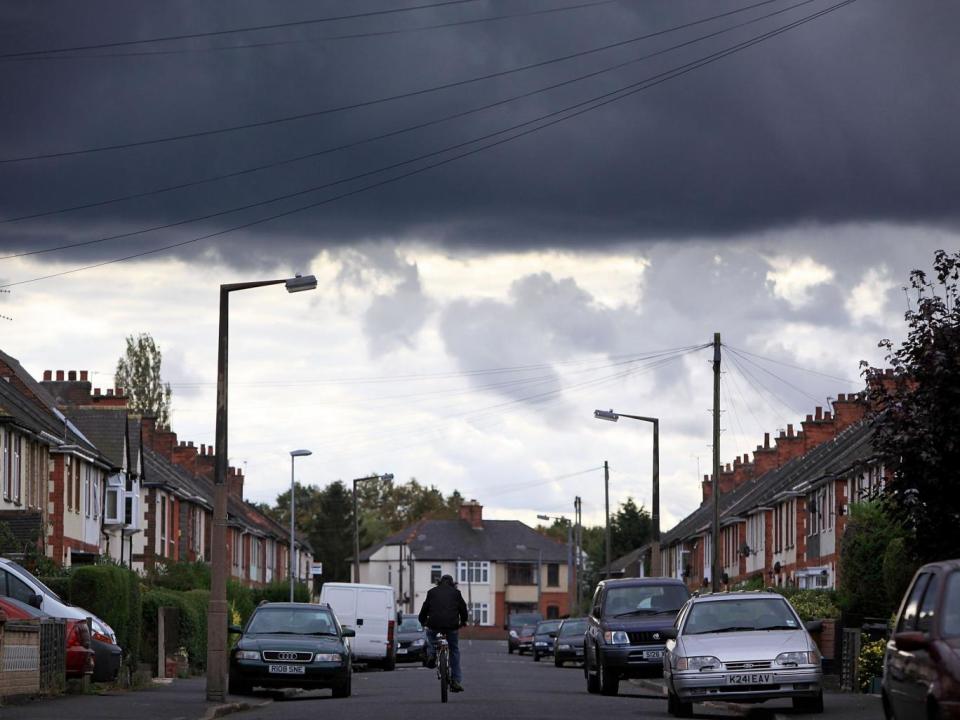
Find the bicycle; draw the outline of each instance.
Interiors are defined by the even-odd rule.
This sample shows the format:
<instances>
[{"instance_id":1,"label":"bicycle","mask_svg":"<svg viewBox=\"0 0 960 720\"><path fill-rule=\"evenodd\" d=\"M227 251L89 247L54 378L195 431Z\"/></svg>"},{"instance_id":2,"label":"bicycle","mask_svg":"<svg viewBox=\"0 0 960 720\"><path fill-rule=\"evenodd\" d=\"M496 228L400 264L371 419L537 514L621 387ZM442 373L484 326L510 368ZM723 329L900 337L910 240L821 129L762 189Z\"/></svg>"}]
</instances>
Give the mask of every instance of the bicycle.
<instances>
[{"instance_id":1,"label":"bicycle","mask_svg":"<svg viewBox=\"0 0 960 720\"><path fill-rule=\"evenodd\" d=\"M450 682L450 674L449 645L445 634L439 632L436 636L436 648L437 674L441 684L441 702L445 704L448 700L448 694Z\"/></svg>"}]
</instances>

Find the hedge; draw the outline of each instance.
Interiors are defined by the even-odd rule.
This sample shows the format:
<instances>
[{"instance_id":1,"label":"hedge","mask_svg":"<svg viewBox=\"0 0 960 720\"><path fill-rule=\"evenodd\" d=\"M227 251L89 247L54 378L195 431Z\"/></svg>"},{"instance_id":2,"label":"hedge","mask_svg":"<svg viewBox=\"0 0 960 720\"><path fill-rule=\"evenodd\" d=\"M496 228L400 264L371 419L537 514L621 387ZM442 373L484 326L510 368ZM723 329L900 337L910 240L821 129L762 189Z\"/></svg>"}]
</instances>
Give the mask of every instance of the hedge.
<instances>
[{"instance_id":1,"label":"hedge","mask_svg":"<svg viewBox=\"0 0 960 720\"><path fill-rule=\"evenodd\" d=\"M195 594L206 591L193 591L185 592L169 590L164 588L151 588L144 593L142 602L143 642L141 646L141 658L144 662L155 663L157 658L157 637L159 608L164 607L174 608L177 612L178 622L177 631L179 646L185 648L192 667L199 667L205 658L206 651L205 612L198 612L198 601ZM167 648L168 654L173 654L180 648Z\"/></svg>"},{"instance_id":2,"label":"hedge","mask_svg":"<svg viewBox=\"0 0 960 720\"><path fill-rule=\"evenodd\" d=\"M71 602L70 579L70 575L62 575L58 576L45 576L37 578L42 582L59 596L63 600L67 602Z\"/></svg>"},{"instance_id":3,"label":"hedge","mask_svg":"<svg viewBox=\"0 0 960 720\"><path fill-rule=\"evenodd\" d=\"M139 658L140 648L142 605L138 576L128 569L115 565L104 565L79 566L72 569L69 579L69 598L72 603L98 616L111 626L116 634L118 643L128 658Z\"/></svg>"}]
</instances>

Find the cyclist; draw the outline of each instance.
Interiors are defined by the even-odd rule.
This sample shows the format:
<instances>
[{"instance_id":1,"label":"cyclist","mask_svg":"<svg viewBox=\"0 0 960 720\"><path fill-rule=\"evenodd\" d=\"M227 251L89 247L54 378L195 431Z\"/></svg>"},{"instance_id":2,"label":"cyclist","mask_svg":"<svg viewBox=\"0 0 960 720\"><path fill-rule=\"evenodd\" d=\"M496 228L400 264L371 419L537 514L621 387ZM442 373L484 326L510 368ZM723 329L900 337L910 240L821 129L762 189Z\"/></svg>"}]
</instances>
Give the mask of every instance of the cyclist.
<instances>
[{"instance_id":1,"label":"cyclist","mask_svg":"<svg viewBox=\"0 0 960 720\"><path fill-rule=\"evenodd\" d=\"M426 628L427 648L427 667L436 668L436 633L445 633L448 642L450 653L451 676L450 689L455 692L463 692L458 636L458 630L467 624L468 616L466 604L460 592L456 587L452 576L443 574L437 586L429 590L418 616L420 623Z\"/></svg>"}]
</instances>

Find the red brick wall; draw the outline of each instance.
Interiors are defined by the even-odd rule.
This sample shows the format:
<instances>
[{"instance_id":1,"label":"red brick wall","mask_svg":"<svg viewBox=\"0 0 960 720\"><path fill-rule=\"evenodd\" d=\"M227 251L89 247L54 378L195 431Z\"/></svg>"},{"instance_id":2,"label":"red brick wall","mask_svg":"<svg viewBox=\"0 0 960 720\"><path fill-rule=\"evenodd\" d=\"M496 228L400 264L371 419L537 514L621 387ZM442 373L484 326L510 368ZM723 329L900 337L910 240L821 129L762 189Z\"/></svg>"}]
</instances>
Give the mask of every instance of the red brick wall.
<instances>
[{"instance_id":1,"label":"red brick wall","mask_svg":"<svg viewBox=\"0 0 960 720\"><path fill-rule=\"evenodd\" d=\"M62 455L53 456L53 469L50 475L49 499L51 506L48 520L50 531L48 539L48 551L53 559L58 563L63 563L64 553L63 521L65 509L65 493L64 460Z\"/></svg>"}]
</instances>

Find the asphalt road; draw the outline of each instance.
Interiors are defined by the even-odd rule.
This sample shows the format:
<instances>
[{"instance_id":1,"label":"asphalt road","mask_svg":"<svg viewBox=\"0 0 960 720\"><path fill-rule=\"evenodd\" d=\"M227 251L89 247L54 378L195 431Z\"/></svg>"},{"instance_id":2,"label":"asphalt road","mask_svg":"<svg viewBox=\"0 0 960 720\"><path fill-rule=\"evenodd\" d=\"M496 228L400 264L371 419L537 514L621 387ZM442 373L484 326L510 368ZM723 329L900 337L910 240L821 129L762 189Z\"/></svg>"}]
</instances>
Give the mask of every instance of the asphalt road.
<instances>
[{"instance_id":1,"label":"asphalt road","mask_svg":"<svg viewBox=\"0 0 960 720\"><path fill-rule=\"evenodd\" d=\"M442 707L436 673L421 667L400 665L395 672L355 672L353 680L353 696L346 699L332 699L328 690L285 697L278 694L261 696L275 698L273 703L235 715L240 720L310 720L323 716L364 720L421 720L432 712L442 712L460 720L499 718L579 718L583 720L627 718L668 718L665 698L657 692L657 686L639 687L627 682L621 683L621 696L607 697L587 694L581 668L575 667L555 668L550 658L535 664L529 656L508 655L505 642L481 641L463 641L462 648L465 693L451 694L448 705ZM695 715L702 718L748 717L752 720L780 720L777 716L801 719L805 716L792 711L789 702L752 707L717 704L695 705ZM875 720L882 717L879 700L871 696L830 694L826 697L826 715L810 717Z\"/></svg>"}]
</instances>

